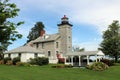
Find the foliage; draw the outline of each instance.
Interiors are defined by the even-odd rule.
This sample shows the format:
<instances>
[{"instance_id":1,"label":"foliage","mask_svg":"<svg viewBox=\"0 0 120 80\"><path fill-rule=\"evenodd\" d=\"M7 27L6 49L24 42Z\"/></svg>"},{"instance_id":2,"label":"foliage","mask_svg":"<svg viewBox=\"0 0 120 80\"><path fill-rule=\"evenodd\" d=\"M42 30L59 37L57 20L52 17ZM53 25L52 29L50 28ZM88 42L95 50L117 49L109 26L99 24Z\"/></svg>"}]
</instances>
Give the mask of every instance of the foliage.
<instances>
[{"instance_id":1,"label":"foliage","mask_svg":"<svg viewBox=\"0 0 120 80\"><path fill-rule=\"evenodd\" d=\"M13 65L16 65L17 62L20 62L20 57L17 57L13 58L12 62L13 60Z\"/></svg>"},{"instance_id":2,"label":"foliage","mask_svg":"<svg viewBox=\"0 0 120 80\"><path fill-rule=\"evenodd\" d=\"M65 59L63 58L58 58L58 63L65 63Z\"/></svg>"},{"instance_id":3,"label":"foliage","mask_svg":"<svg viewBox=\"0 0 120 80\"><path fill-rule=\"evenodd\" d=\"M80 52L85 51L85 48L75 47L73 47L73 51L76 52Z\"/></svg>"},{"instance_id":4,"label":"foliage","mask_svg":"<svg viewBox=\"0 0 120 80\"><path fill-rule=\"evenodd\" d=\"M31 58L29 63L33 65L40 65L38 66L47 65L49 63L48 58L42 57L38 57L33 59Z\"/></svg>"},{"instance_id":5,"label":"foliage","mask_svg":"<svg viewBox=\"0 0 120 80\"><path fill-rule=\"evenodd\" d=\"M31 66L29 65L31 64L22 62L18 62L17 61L16 66Z\"/></svg>"},{"instance_id":6,"label":"foliage","mask_svg":"<svg viewBox=\"0 0 120 80\"><path fill-rule=\"evenodd\" d=\"M33 40L34 40L40 36L40 30L41 32L44 28L44 24L41 22L37 22L34 26L29 33L30 34L26 37L28 38L27 42L29 42Z\"/></svg>"},{"instance_id":7,"label":"foliage","mask_svg":"<svg viewBox=\"0 0 120 80\"><path fill-rule=\"evenodd\" d=\"M12 60L9 60L5 63L8 65L13 65L13 64Z\"/></svg>"},{"instance_id":8,"label":"foliage","mask_svg":"<svg viewBox=\"0 0 120 80\"><path fill-rule=\"evenodd\" d=\"M87 66L86 68L91 70L100 71L105 70L109 68L108 65L102 62L96 62L92 64Z\"/></svg>"},{"instance_id":9,"label":"foliage","mask_svg":"<svg viewBox=\"0 0 120 80\"><path fill-rule=\"evenodd\" d=\"M115 62L114 60L104 59L103 59L100 61L108 65L109 66L113 66Z\"/></svg>"},{"instance_id":10,"label":"foliage","mask_svg":"<svg viewBox=\"0 0 120 80\"><path fill-rule=\"evenodd\" d=\"M103 36L103 40L100 46L102 47L98 49L102 50L106 55L108 55L114 58L116 63L117 61L120 56L120 26L118 21L112 21L114 22L110 25L109 25L108 29L104 32Z\"/></svg>"},{"instance_id":11,"label":"foliage","mask_svg":"<svg viewBox=\"0 0 120 80\"><path fill-rule=\"evenodd\" d=\"M52 68L72 68L74 66L70 65L60 64L54 64L53 66L52 64Z\"/></svg>"},{"instance_id":12,"label":"foliage","mask_svg":"<svg viewBox=\"0 0 120 80\"><path fill-rule=\"evenodd\" d=\"M118 60L117 63L120 63L120 60Z\"/></svg>"},{"instance_id":13,"label":"foliage","mask_svg":"<svg viewBox=\"0 0 120 80\"><path fill-rule=\"evenodd\" d=\"M0 60L0 64L4 64L4 60Z\"/></svg>"},{"instance_id":14,"label":"foliage","mask_svg":"<svg viewBox=\"0 0 120 80\"><path fill-rule=\"evenodd\" d=\"M6 62L9 61L12 59L10 57L5 57L4 60L4 64L8 63Z\"/></svg>"},{"instance_id":15,"label":"foliage","mask_svg":"<svg viewBox=\"0 0 120 80\"><path fill-rule=\"evenodd\" d=\"M3 58L2 55L3 57L2 53L6 50L7 50L8 45L12 44L12 41L14 41L18 38L21 38L23 36L17 32L19 31L16 31L16 28L22 24L24 23L22 22L15 23L10 21L12 17L13 18L17 16L18 16L18 12L21 10L17 8L16 4L12 3L9 3L9 0L0 0L0 55L1 53L0 58Z\"/></svg>"}]
</instances>

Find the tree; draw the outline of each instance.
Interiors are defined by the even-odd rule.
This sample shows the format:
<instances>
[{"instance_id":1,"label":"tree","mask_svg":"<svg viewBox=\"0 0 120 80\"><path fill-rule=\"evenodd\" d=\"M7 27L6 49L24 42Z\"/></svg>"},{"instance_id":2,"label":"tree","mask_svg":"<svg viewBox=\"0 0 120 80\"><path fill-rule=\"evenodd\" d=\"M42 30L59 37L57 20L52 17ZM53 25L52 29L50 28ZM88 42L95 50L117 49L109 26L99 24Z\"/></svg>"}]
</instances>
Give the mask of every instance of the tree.
<instances>
[{"instance_id":1,"label":"tree","mask_svg":"<svg viewBox=\"0 0 120 80\"><path fill-rule=\"evenodd\" d=\"M86 50L83 48L77 47L73 47L73 51L76 52L82 52Z\"/></svg>"},{"instance_id":2,"label":"tree","mask_svg":"<svg viewBox=\"0 0 120 80\"><path fill-rule=\"evenodd\" d=\"M41 22L37 22L34 26L29 33L30 34L26 37L28 38L27 43L33 40L34 40L40 36L40 31L44 30L44 24Z\"/></svg>"},{"instance_id":3,"label":"tree","mask_svg":"<svg viewBox=\"0 0 120 80\"><path fill-rule=\"evenodd\" d=\"M24 23L22 22L15 23L10 21L10 19L15 17L18 16L18 13L20 9L17 8L16 4L12 3L9 3L9 0L0 0L0 54L2 54L3 52L3 51L7 50L8 45L12 44L12 41L14 41L18 38L21 38L23 36L17 32L16 29L16 28L22 24ZM0 55L0 59L2 56Z\"/></svg>"},{"instance_id":4,"label":"tree","mask_svg":"<svg viewBox=\"0 0 120 80\"><path fill-rule=\"evenodd\" d=\"M114 22L110 25L109 25L108 29L104 32L103 36L103 40L101 44L100 45L101 48L98 49L102 50L106 55L108 55L114 58L116 63L117 61L120 56L120 28L119 21L112 21Z\"/></svg>"}]
</instances>

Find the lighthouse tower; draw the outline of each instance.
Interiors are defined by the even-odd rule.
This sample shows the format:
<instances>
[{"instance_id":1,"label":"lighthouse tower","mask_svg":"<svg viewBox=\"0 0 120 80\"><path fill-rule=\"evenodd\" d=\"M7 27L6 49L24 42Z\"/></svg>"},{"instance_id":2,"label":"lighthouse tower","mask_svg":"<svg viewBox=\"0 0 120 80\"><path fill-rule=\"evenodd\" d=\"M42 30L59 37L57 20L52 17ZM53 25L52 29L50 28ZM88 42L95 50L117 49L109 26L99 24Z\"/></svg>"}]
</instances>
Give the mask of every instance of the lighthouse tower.
<instances>
[{"instance_id":1,"label":"lighthouse tower","mask_svg":"<svg viewBox=\"0 0 120 80\"><path fill-rule=\"evenodd\" d=\"M59 32L61 38L61 42L60 47L61 45L61 50L60 51L62 55L64 55L70 52L72 52L72 24L70 24L68 18L66 16L65 14L63 18L61 18L61 22L62 23L58 24Z\"/></svg>"}]
</instances>

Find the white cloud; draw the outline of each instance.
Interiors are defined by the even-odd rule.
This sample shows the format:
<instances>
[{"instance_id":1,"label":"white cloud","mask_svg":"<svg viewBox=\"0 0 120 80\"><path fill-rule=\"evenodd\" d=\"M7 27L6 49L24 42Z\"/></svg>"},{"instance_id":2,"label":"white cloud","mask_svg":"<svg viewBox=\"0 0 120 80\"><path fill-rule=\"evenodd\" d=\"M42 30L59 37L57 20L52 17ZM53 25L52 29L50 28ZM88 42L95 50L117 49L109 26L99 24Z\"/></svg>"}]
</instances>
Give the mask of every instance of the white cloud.
<instances>
[{"instance_id":1,"label":"white cloud","mask_svg":"<svg viewBox=\"0 0 120 80\"><path fill-rule=\"evenodd\" d=\"M61 15L65 14L70 16L72 20L72 22L80 24L81 23L91 24L97 26L95 27L99 32L100 33L106 29L109 24L114 20L120 20L120 0L74 0L76 1L70 0L53 0L55 1L47 0L22 0L18 1L14 1L17 3L24 9L26 10L30 8L37 8L39 10L44 10L57 13L56 15Z\"/></svg>"}]
</instances>

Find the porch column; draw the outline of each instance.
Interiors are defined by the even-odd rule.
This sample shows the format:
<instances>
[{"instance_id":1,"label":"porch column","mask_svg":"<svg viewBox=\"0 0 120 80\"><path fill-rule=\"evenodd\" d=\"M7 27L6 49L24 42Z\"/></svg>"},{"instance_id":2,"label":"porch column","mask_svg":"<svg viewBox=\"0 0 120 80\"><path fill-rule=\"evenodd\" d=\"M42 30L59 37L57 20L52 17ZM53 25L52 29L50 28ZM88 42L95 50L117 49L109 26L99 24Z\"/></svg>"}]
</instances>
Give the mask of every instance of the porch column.
<instances>
[{"instance_id":1,"label":"porch column","mask_svg":"<svg viewBox=\"0 0 120 80\"><path fill-rule=\"evenodd\" d=\"M98 58L99 62L100 62L100 60L102 59Z\"/></svg>"},{"instance_id":2,"label":"porch column","mask_svg":"<svg viewBox=\"0 0 120 80\"><path fill-rule=\"evenodd\" d=\"M87 54L87 65L89 65L89 56Z\"/></svg>"},{"instance_id":3,"label":"porch column","mask_svg":"<svg viewBox=\"0 0 120 80\"><path fill-rule=\"evenodd\" d=\"M96 63L97 61L97 55L95 55L96 59Z\"/></svg>"},{"instance_id":4,"label":"porch column","mask_svg":"<svg viewBox=\"0 0 120 80\"><path fill-rule=\"evenodd\" d=\"M71 56L71 63L73 67L73 56Z\"/></svg>"},{"instance_id":5,"label":"porch column","mask_svg":"<svg viewBox=\"0 0 120 80\"><path fill-rule=\"evenodd\" d=\"M79 56L79 66L81 66L81 56Z\"/></svg>"}]
</instances>

